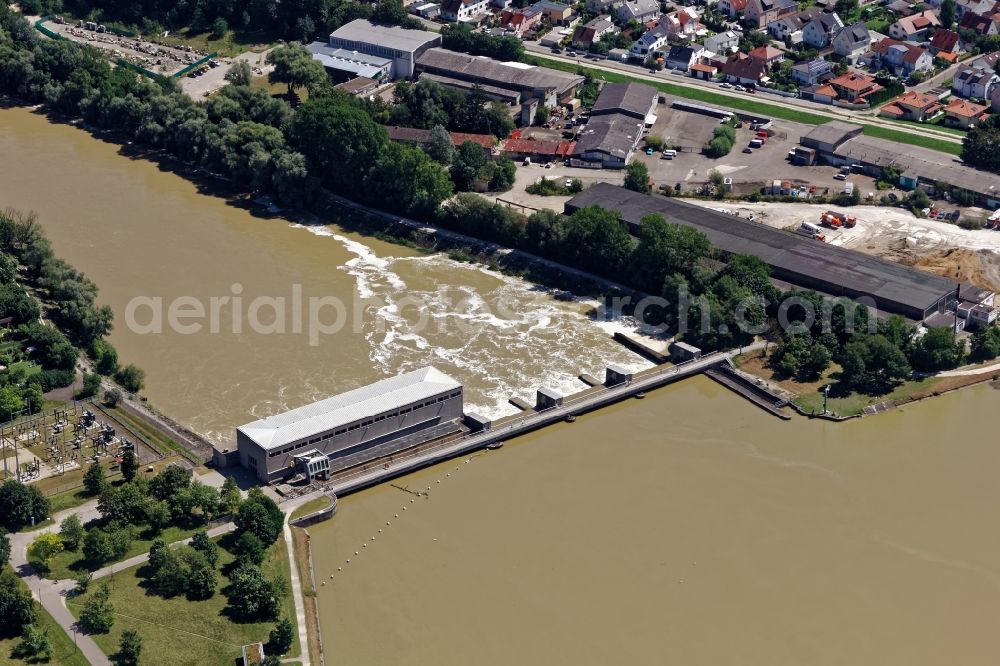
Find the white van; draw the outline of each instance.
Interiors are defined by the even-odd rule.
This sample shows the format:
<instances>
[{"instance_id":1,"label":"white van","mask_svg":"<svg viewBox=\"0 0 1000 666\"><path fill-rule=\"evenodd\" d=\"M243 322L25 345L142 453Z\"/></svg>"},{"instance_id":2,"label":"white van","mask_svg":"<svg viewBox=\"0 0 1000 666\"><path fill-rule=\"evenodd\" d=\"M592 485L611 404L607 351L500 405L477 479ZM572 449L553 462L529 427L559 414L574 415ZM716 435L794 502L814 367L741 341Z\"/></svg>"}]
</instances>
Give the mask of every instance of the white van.
<instances>
[{"instance_id":1,"label":"white van","mask_svg":"<svg viewBox=\"0 0 1000 666\"><path fill-rule=\"evenodd\" d=\"M677 151L673 149L666 149L662 151L661 158L662 159L672 160L677 154Z\"/></svg>"}]
</instances>

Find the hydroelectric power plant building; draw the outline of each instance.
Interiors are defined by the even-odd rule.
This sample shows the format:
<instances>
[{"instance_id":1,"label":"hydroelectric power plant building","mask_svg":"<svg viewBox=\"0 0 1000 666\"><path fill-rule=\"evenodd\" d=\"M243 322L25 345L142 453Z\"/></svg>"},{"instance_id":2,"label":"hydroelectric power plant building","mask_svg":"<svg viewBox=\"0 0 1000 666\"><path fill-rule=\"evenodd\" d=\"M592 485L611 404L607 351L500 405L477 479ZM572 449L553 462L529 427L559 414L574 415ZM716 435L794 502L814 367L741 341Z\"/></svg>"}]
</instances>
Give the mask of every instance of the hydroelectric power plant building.
<instances>
[{"instance_id":1,"label":"hydroelectric power plant building","mask_svg":"<svg viewBox=\"0 0 1000 666\"><path fill-rule=\"evenodd\" d=\"M238 463L257 475L260 482L269 483L300 474L309 480L417 445L459 430L463 414L463 386L432 366L390 378L241 426L236 432ZM235 463L235 455L222 451L222 465Z\"/></svg>"}]
</instances>

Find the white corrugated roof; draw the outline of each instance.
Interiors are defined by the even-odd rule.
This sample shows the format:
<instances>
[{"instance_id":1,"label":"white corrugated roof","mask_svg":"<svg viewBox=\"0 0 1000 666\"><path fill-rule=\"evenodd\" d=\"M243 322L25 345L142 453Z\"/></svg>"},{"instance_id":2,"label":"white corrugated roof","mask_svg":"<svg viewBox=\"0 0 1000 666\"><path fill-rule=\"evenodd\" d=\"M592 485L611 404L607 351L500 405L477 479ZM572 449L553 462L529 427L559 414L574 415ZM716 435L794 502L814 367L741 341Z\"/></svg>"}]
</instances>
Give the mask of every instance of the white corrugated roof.
<instances>
[{"instance_id":1,"label":"white corrugated roof","mask_svg":"<svg viewBox=\"0 0 1000 666\"><path fill-rule=\"evenodd\" d=\"M241 426L237 429L265 449L274 448L372 416L384 413L461 387L460 383L431 366L390 378Z\"/></svg>"}]
</instances>

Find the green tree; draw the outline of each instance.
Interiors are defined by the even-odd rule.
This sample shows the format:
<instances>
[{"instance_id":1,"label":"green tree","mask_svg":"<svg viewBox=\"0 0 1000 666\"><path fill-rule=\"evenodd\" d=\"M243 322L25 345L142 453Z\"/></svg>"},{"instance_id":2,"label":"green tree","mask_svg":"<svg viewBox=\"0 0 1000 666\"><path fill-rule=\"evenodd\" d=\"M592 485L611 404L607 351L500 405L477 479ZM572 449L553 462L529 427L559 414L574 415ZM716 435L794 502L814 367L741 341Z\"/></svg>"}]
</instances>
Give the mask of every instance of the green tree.
<instances>
[{"instance_id":1,"label":"green tree","mask_svg":"<svg viewBox=\"0 0 1000 666\"><path fill-rule=\"evenodd\" d=\"M110 601L111 588L105 581L84 603L79 614L79 623L84 632L91 634L109 633L114 623L114 608Z\"/></svg>"},{"instance_id":2,"label":"green tree","mask_svg":"<svg viewBox=\"0 0 1000 666\"><path fill-rule=\"evenodd\" d=\"M211 30L213 39L220 39L226 35L229 30L229 26L226 20L222 17L218 17L213 21Z\"/></svg>"},{"instance_id":3,"label":"green tree","mask_svg":"<svg viewBox=\"0 0 1000 666\"><path fill-rule=\"evenodd\" d=\"M133 449L124 452L120 466L124 479L127 483L133 481L136 477L139 465L138 459Z\"/></svg>"},{"instance_id":4,"label":"green tree","mask_svg":"<svg viewBox=\"0 0 1000 666\"><path fill-rule=\"evenodd\" d=\"M955 368L963 363L965 356L965 342L956 339L951 328L931 328L913 344L910 354L910 363L914 369L924 372L935 372Z\"/></svg>"},{"instance_id":5,"label":"green tree","mask_svg":"<svg viewBox=\"0 0 1000 666\"><path fill-rule=\"evenodd\" d=\"M144 490L139 484L132 482L123 484L117 487L109 486L100 494L97 507L106 521L117 521L122 524L131 525L141 524L146 519L146 508L148 499Z\"/></svg>"},{"instance_id":6,"label":"green tree","mask_svg":"<svg viewBox=\"0 0 1000 666\"><path fill-rule=\"evenodd\" d=\"M191 548L188 548L182 551L181 556L186 572L186 590L188 598L194 600L202 600L210 598L214 595L218 584L218 575L215 568L202 552Z\"/></svg>"},{"instance_id":7,"label":"green tree","mask_svg":"<svg viewBox=\"0 0 1000 666\"><path fill-rule=\"evenodd\" d=\"M956 4L955 0L942 0L939 9L939 19L942 26L943 27L950 30L954 24L956 15Z\"/></svg>"},{"instance_id":8,"label":"green tree","mask_svg":"<svg viewBox=\"0 0 1000 666\"><path fill-rule=\"evenodd\" d=\"M109 407L115 408L120 403L123 398L121 391L116 388L113 388L106 391L103 396L103 402Z\"/></svg>"},{"instance_id":9,"label":"green tree","mask_svg":"<svg viewBox=\"0 0 1000 666\"><path fill-rule=\"evenodd\" d=\"M262 564L266 556L266 550L265 546L259 538L252 532L243 532L236 540L233 547L233 553L241 564L249 564L257 566Z\"/></svg>"},{"instance_id":10,"label":"green tree","mask_svg":"<svg viewBox=\"0 0 1000 666\"><path fill-rule=\"evenodd\" d=\"M368 113L349 102L330 96L309 99L299 108L292 122L289 133L292 140L298 148L308 159L316 172L336 191L354 194L359 191L367 174L388 143L387 131L377 124Z\"/></svg>"},{"instance_id":11,"label":"green tree","mask_svg":"<svg viewBox=\"0 0 1000 666\"><path fill-rule=\"evenodd\" d=\"M17 658L22 659L31 663L48 661L52 654L52 647L46 630L42 630L32 623L24 626L21 640L14 650L14 654Z\"/></svg>"},{"instance_id":12,"label":"green tree","mask_svg":"<svg viewBox=\"0 0 1000 666\"><path fill-rule=\"evenodd\" d=\"M148 500L145 507L145 520L153 531L157 534L170 525L173 517L169 503L163 500Z\"/></svg>"},{"instance_id":13,"label":"green tree","mask_svg":"<svg viewBox=\"0 0 1000 666\"><path fill-rule=\"evenodd\" d=\"M83 387L77 395L78 398L88 398L97 395L101 387L101 376L96 373L85 373L83 379Z\"/></svg>"},{"instance_id":14,"label":"green tree","mask_svg":"<svg viewBox=\"0 0 1000 666\"><path fill-rule=\"evenodd\" d=\"M154 569L151 561L149 581L151 589L164 598L170 598L184 593L188 586L188 571L177 552L167 547L158 554L157 565Z\"/></svg>"},{"instance_id":15,"label":"green tree","mask_svg":"<svg viewBox=\"0 0 1000 666\"><path fill-rule=\"evenodd\" d=\"M116 381L129 393L138 393L144 388L145 372L133 364L128 364L120 369L115 376Z\"/></svg>"},{"instance_id":16,"label":"green tree","mask_svg":"<svg viewBox=\"0 0 1000 666\"><path fill-rule=\"evenodd\" d=\"M50 507L50 502L36 486L23 484L15 480L8 480L0 484L0 526L12 531L17 531L24 527L38 523L48 518Z\"/></svg>"},{"instance_id":17,"label":"green tree","mask_svg":"<svg viewBox=\"0 0 1000 666\"><path fill-rule=\"evenodd\" d=\"M539 105L536 110L534 117L534 124L538 126L544 125L548 121L549 115L549 108L543 105Z\"/></svg>"},{"instance_id":18,"label":"green tree","mask_svg":"<svg viewBox=\"0 0 1000 666\"><path fill-rule=\"evenodd\" d=\"M292 623L286 618L282 618L271 631L266 646L265 651L269 654L284 655L291 649L294 637Z\"/></svg>"},{"instance_id":19,"label":"green tree","mask_svg":"<svg viewBox=\"0 0 1000 666\"><path fill-rule=\"evenodd\" d=\"M887 392L900 381L910 377L911 368L903 352L881 335L862 334L857 336L845 346L840 362L842 367L841 380L849 387L861 392L876 395L883 394Z\"/></svg>"},{"instance_id":20,"label":"green tree","mask_svg":"<svg viewBox=\"0 0 1000 666\"><path fill-rule=\"evenodd\" d=\"M961 160L970 166L1000 174L1000 121L995 113L991 119L970 129L963 141Z\"/></svg>"},{"instance_id":21,"label":"green tree","mask_svg":"<svg viewBox=\"0 0 1000 666\"><path fill-rule=\"evenodd\" d=\"M617 213L613 211L606 211L597 207L579 209L570 216L566 240L567 256L574 265L587 267L592 270L610 275L616 275L631 253L633 241L629 234L619 222Z\"/></svg>"},{"instance_id":22,"label":"green tree","mask_svg":"<svg viewBox=\"0 0 1000 666\"><path fill-rule=\"evenodd\" d=\"M651 189L649 174L646 165L642 162L637 160L629 164L626 168L624 183L624 187L635 192L645 193L649 193Z\"/></svg>"},{"instance_id":23,"label":"green tree","mask_svg":"<svg viewBox=\"0 0 1000 666\"><path fill-rule=\"evenodd\" d=\"M477 180L485 180L483 172L489 162L489 158L479 144L467 140L460 145L452 161L451 177L455 185L456 190L462 192L471 191L475 188Z\"/></svg>"},{"instance_id":24,"label":"green tree","mask_svg":"<svg viewBox=\"0 0 1000 666\"><path fill-rule=\"evenodd\" d=\"M261 621L272 620L278 616L280 605L275 590L274 582L267 579L259 567L248 565L243 565L234 571L231 577L232 582L229 593L229 612L232 617L240 621Z\"/></svg>"},{"instance_id":25,"label":"green tree","mask_svg":"<svg viewBox=\"0 0 1000 666\"><path fill-rule=\"evenodd\" d=\"M92 567L96 568L113 559L114 555L113 547L109 536L104 530L95 527L88 530L83 541L83 555Z\"/></svg>"},{"instance_id":26,"label":"green tree","mask_svg":"<svg viewBox=\"0 0 1000 666\"><path fill-rule=\"evenodd\" d=\"M5 422L14 418L25 408L25 403L22 397L21 391L13 383L0 388L0 421Z\"/></svg>"},{"instance_id":27,"label":"green tree","mask_svg":"<svg viewBox=\"0 0 1000 666\"><path fill-rule=\"evenodd\" d=\"M979 362L993 359L1000 355L1000 329L996 325L977 329L972 335L970 344L971 350L970 356L973 361Z\"/></svg>"},{"instance_id":28,"label":"green tree","mask_svg":"<svg viewBox=\"0 0 1000 666\"><path fill-rule=\"evenodd\" d=\"M204 530L196 533L192 538L190 544L193 549L199 552L203 555L210 566L214 567L218 565L219 555L218 545L212 540Z\"/></svg>"},{"instance_id":29,"label":"green tree","mask_svg":"<svg viewBox=\"0 0 1000 666\"><path fill-rule=\"evenodd\" d=\"M231 515L237 512L242 501L242 497L238 485L233 477L227 476L223 484L220 494L220 514L225 515Z\"/></svg>"},{"instance_id":30,"label":"green tree","mask_svg":"<svg viewBox=\"0 0 1000 666\"><path fill-rule=\"evenodd\" d=\"M0 621L4 629L13 631L15 636L26 625L35 622L36 614L32 597L26 586L22 583L13 570L8 567L2 567L0 571Z\"/></svg>"},{"instance_id":31,"label":"green tree","mask_svg":"<svg viewBox=\"0 0 1000 666\"><path fill-rule=\"evenodd\" d=\"M390 143L383 151L365 181L365 191L369 193L375 204L420 218L427 218L435 212L442 201L452 194L452 186L447 173L441 165L420 149L397 143Z\"/></svg>"},{"instance_id":32,"label":"green tree","mask_svg":"<svg viewBox=\"0 0 1000 666\"><path fill-rule=\"evenodd\" d=\"M451 164L455 154L455 148L451 137L447 130L441 125L435 125L431 130L426 150L432 159L446 166Z\"/></svg>"},{"instance_id":33,"label":"green tree","mask_svg":"<svg viewBox=\"0 0 1000 666\"><path fill-rule=\"evenodd\" d=\"M5 529L0 526L0 569L3 569L5 565L9 562L11 551L11 545L10 538Z\"/></svg>"},{"instance_id":34,"label":"green tree","mask_svg":"<svg viewBox=\"0 0 1000 666\"><path fill-rule=\"evenodd\" d=\"M114 656L115 663L119 666L138 666L142 650L142 640L139 634L134 630L128 629L123 632L119 642L119 650Z\"/></svg>"},{"instance_id":35,"label":"green tree","mask_svg":"<svg viewBox=\"0 0 1000 666\"><path fill-rule=\"evenodd\" d=\"M76 551L82 543L86 533L81 521L77 514L71 514L61 522L59 535L66 549Z\"/></svg>"},{"instance_id":36,"label":"green tree","mask_svg":"<svg viewBox=\"0 0 1000 666\"><path fill-rule=\"evenodd\" d=\"M329 82L324 66L317 60L313 59L312 54L303 46L296 44L290 44L272 49L267 56L267 63L273 65L273 69L269 75L270 83L287 83L289 96L294 94L295 88L306 87L311 93L320 86Z\"/></svg>"},{"instance_id":37,"label":"green tree","mask_svg":"<svg viewBox=\"0 0 1000 666\"><path fill-rule=\"evenodd\" d=\"M234 63L226 74L225 79L235 86L249 86L252 79L252 70L250 65L247 61L239 60Z\"/></svg>"},{"instance_id":38,"label":"green tree","mask_svg":"<svg viewBox=\"0 0 1000 666\"><path fill-rule=\"evenodd\" d=\"M242 504L233 521L241 532L250 532L257 536L265 546L274 543L280 535L283 528L283 515L279 507L270 499L256 488L251 490L247 498Z\"/></svg>"},{"instance_id":39,"label":"green tree","mask_svg":"<svg viewBox=\"0 0 1000 666\"><path fill-rule=\"evenodd\" d=\"M166 467L155 476L149 483L149 492L152 497L169 502L179 492L183 489L187 489L191 484L191 477L188 471L175 464L171 464Z\"/></svg>"}]
</instances>

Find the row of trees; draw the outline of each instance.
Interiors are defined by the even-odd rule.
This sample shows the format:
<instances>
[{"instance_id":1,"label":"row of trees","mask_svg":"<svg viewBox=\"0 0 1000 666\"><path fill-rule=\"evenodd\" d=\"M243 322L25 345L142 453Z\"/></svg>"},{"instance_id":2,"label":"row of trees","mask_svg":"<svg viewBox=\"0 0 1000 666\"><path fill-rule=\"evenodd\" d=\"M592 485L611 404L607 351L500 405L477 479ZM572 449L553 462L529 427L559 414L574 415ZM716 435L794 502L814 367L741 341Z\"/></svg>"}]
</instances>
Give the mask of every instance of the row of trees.
<instances>
[{"instance_id":1,"label":"row of trees","mask_svg":"<svg viewBox=\"0 0 1000 666\"><path fill-rule=\"evenodd\" d=\"M441 125L450 131L492 135L500 139L508 137L515 127L508 111L503 105L495 102L491 103L482 91L475 89L469 92L448 88L434 81L422 80L415 83L399 82L394 91L394 104L390 107L379 107L377 112L378 118L387 124L428 129Z\"/></svg>"},{"instance_id":2,"label":"row of trees","mask_svg":"<svg viewBox=\"0 0 1000 666\"><path fill-rule=\"evenodd\" d=\"M91 18L103 22L115 22L138 29L144 34L160 34L166 29L175 31L187 27L199 32L211 32L214 37L220 37L231 29L257 33L266 38L309 40L318 35L325 35L349 21L360 18L423 30L422 25L407 14L400 0L380 0L371 3L354 0L253 0L243 3L218 2L213 0L194 0L183 2L172 2L168 0L143 0L136 2L121 0L26 0L21 7L28 13L57 14L66 9L78 16Z\"/></svg>"},{"instance_id":3,"label":"row of trees","mask_svg":"<svg viewBox=\"0 0 1000 666\"><path fill-rule=\"evenodd\" d=\"M984 122L970 129L963 141L961 157L964 162L971 166L1000 174L1000 114L993 114Z\"/></svg>"}]
</instances>

